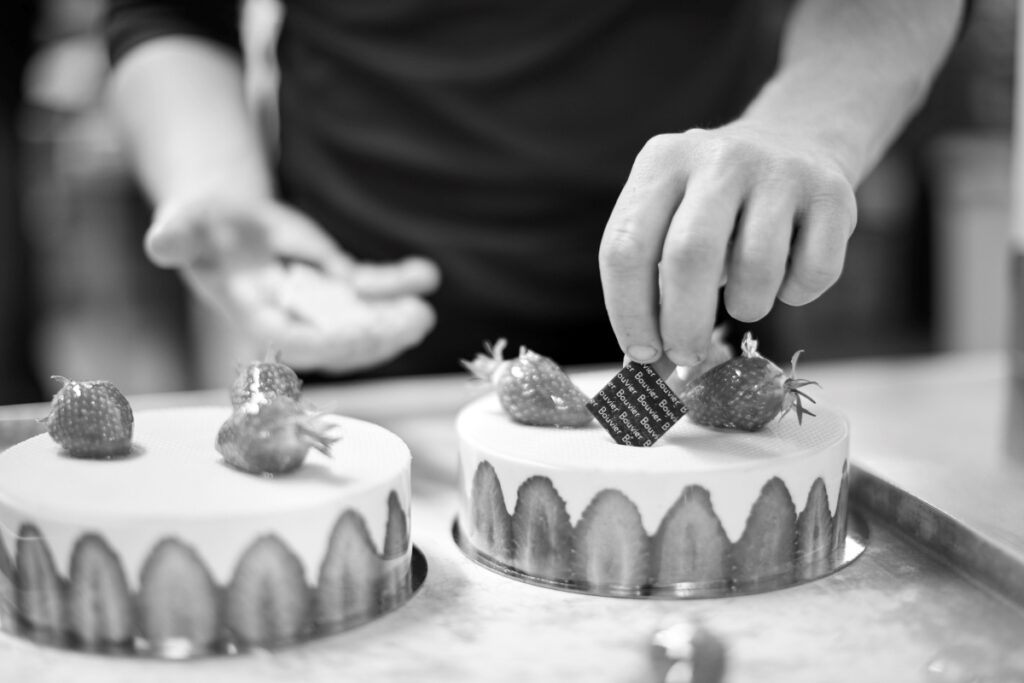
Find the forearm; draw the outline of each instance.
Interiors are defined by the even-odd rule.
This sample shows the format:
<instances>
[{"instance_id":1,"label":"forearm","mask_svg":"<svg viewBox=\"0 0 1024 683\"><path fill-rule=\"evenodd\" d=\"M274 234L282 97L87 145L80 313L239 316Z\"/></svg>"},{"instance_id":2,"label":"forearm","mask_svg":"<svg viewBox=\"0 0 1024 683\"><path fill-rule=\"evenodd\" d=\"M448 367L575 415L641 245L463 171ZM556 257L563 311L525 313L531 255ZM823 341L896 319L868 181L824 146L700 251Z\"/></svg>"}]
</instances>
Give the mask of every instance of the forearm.
<instances>
[{"instance_id":1,"label":"forearm","mask_svg":"<svg viewBox=\"0 0 1024 683\"><path fill-rule=\"evenodd\" d=\"M954 43L963 11L963 0L803 0L794 8L783 41L779 70L740 118L745 122L799 137L828 151L854 187L864 178L924 100L930 84Z\"/></svg>"},{"instance_id":2,"label":"forearm","mask_svg":"<svg viewBox=\"0 0 1024 683\"><path fill-rule=\"evenodd\" d=\"M244 95L242 65L237 53L202 38L186 36L167 36L150 40L130 50L118 61L110 82L111 102L126 137L139 178L148 196L156 205L173 198L193 197L214 192L226 192L236 195L268 196L273 186L265 152Z\"/></svg>"}]
</instances>

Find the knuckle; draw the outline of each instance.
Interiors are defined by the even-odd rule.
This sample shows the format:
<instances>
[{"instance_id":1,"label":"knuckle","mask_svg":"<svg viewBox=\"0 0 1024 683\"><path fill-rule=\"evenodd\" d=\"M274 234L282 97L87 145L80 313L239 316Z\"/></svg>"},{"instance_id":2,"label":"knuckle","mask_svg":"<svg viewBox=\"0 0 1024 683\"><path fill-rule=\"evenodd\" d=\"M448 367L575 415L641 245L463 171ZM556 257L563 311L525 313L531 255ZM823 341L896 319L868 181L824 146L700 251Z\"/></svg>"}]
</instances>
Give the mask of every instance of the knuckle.
<instances>
[{"instance_id":1,"label":"knuckle","mask_svg":"<svg viewBox=\"0 0 1024 683\"><path fill-rule=\"evenodd\" d=\"M703 269L707 268L712 264L718 264L721 259L721 251L717 242L708 235L694 233L677 239L667 240L664 246L662 255L663 261L670 263L682 270Z\"/></svg>"},{"instance_id":2,"label":"knuckle","mask_svg":"<svg viewBox=\"0 0 1024 683\"><path fill-rule=\"evenodd\" d=\"M633 228L631 222L626 221L622 226L607 228L599 248L599 264L602 269L613 273L628 272L633 271L642 266L648 260L644 244Z\"/></svg>"},{"instance_id":3,"label":"knuckle","mask_svg":"<svg viewBox=\"0 0 1024 683\"><path fill-rule=\"evenodd\" d=\"M675 136L671 134L658 134L648 139L643 146L640 151L637 158L637 163L659 164L671 158L677 153L676 150Z\"/></svg>"},{"instance_id":4,"label":"knuckle","mask_svg":"<svg viewBox=\"0 0 1024 683\"><path fill-rule=\"evenodd\" d=\"M811 264L795 270L792 275L793 282L802 290L813 296L817 296L833 285L838 279L840 270L836 268L821 264Z\"/></svg>"}]
</instances>

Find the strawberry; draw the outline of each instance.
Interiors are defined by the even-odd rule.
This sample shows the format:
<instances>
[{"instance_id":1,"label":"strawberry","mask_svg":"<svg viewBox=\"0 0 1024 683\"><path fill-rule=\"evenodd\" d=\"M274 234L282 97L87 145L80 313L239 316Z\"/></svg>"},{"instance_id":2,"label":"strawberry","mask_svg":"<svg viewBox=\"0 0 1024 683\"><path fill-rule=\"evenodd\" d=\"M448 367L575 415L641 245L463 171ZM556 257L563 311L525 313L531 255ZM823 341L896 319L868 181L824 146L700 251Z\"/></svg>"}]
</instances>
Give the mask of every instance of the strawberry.
<instances>
[{"instance_id":1,"label":"strawberry","mask_svg":"<svg viewBox=\"0 0 1024 683\"><path fill-rule=\"evenodd\" d=\"M279 361L279 351L270 351L264 361L251 363L240 369L231 387L231 402L236 409L250 402L264 403L277 395L299 400L301 393L301 380L293 369Z\"/></svg>"},{"instance_id":2,"label":"strawberry","mask_svg":"<svg viewBox=\"0 0 1024 683\"><path fill-rule=\"evenodd\" d=\"M53 644L63 644L67 638L65 584L58 572L49 545L39 529L32 523L21 524L18 531L16 549L17 601L16 608L28 632L34 639Z\"/></svg>"},{"instance_id":3,"label":"strawberry","mask_svg":"<svg viewBox=\"0 0 1024 683\"><path fill-rule=\"evenodd\" d=\"M469 537L474 545L485 554L494 559L503 562L510 561L513 551L513 539L512 518L506 507L501 483L492 465L486 461L481 461L477 467L472 480L472 488L467 512Z\"/></svg>"},{"instance_id":4,"label":"strawberry","mask_svg":"<svg viewBox=\"0 0 1024 683\"><path fill-rule=\"evenodd\" d=\"M384 564L375 548L365 521L358 511L349 509L342 513L333 527L321 565L318 582L314 592L314 620L320 629L328 632L356 625L380 613L382 594L385 588Z\"/></svg>"},{"instance_id":5,"label":"strawberry","mask_svg":"<svg viewBox=\"0 0 1024 683\"><path fill-rule=\"evenodd\" d=\"M650 540L644 529L639 509L625 494L616 489L603 489L596 494L582 513L574 531L574 547L572 557L574 578L588 586L630 590L649 583L650 569Z\"/></svg>"},{"instance_id":6,"label":"strawberry","mask_svg":"<svg viewBox=\"0 0 1024 683\"><path fill-rule=\"evenodd\" d=\"M259 474L281 474L296 470L303 462L311 448L330 456L330 446L338 439L329 433L334 426L322 422L321 416L309 413L291 398L277 396L264 403L250 403L235 411L220 428L216 440L216 448L228 464L247 472Z\"/></svg>"},{"instance_id":7,"label":"strawberry","mask_svg":"<svg viewBox=\"0 0 1024 683\"><path fill-rule=\"evenodd\" d=\"M795 507L786 484L779 477L773 477L762 488L760 495L751 508L743 533L733 547L734 570L733 579L737 588L744 592L761 590L780 585L789 585L794 575L794 558L796 550L796 529L797 517Z\"/></svg>"},{"instance_id":8,"label":"strawberry","mask_svg":"<svg viewBox=\"0 0 1024 683\"><path fill-rule=\"evenodd\" d=\"M523 482L517 492L517 499L512 521L515 568L529 575L555 581L565 581L570 578L573 541L573 528L564 501L549 478L535 474Z\"/></svg>"},{"instance_id":9,"label":"strawberry","mask_svg":"<svg viewBox=\"0 0 1024 683\"><path fill-rule=\"evenodd\" d=\"M835 565L833 522L829 508L828 494L823 480L819 477L814 482L809 492L806 504L803 511L797 516L796 537L796 568L799 578L810 579L822 576L830 572Z\"/></svg>"},{"instance_id":10,"label":"strawberry","mask_svg":"<svg viewBox=\"0 0 1024 683\"><path fill-rule=\"evenodd\" d=\"M795 407L798 421L802 422L803 415L815 415L803 407L801 399L815 402L800 389L817 382L795 378L796 364L802 351L797 351L791 359L792 369L788 376L776 365L757 352L757 343L748 331L742 341L740 355L716 366L687 384L679 397L688 410L689 419L700 424L718 428L756 431L761 429L776 416L780 418Z\"/></svg>"},{"instance_id":11,"label":"strawberry","mask_svg":"<svg viewBox=\"0 0 1024 683\"><path fill-rule=\"evenodd\" d=\"M246 646L271 646L297 642L312 626L312 603L301 562L281 539L272 534L266 534L254 540L238 561L232 578L224 594L224 621L235 640Z\"/></svg>"},{"instance_id":12,"label":"strawberry","mask_svg":"<svg viewBox=\"0 0 1024 683\"><path fill-rule=\"evenodd\" d=\"M661 586L687 582L712 583L719 586L725 586L729 580L732 562L732 545L713 509L710 492L699 485L691 484L684 488L680 496L664 516L652 541L652 573L655 584Z\"/></svg>"},{"instance_id":13,"label":"strawberry","mask_svg":"<svg viewBox=\"0 0 1024 683\"><path fill-rule=\"evenodd\" d=\"M45 423L50 436L72 456L84 458L101 458L125 455L131 451L134 417L130 404L122 393L109 381L73 381L61 376L52 376L63 385L52 399L50 413L40 421Z\"/></svg>"},{"instance_id":14,"label":"strawberry","mask_svg":"<svg viewBox=\"0 0 1024 683\"><path fill-rule=\"evenodd\" d=\"M478 354L472 361L463 360L462 365L477 378L488 381L495 387L501 404L507 413L516 421L527 425L565 427L579 427L588 423L593 417L586 407L590 399L571 380L554 360L521 346L518 357L504 360L503 353L508 341L500 339L492 345L485 344L485 353Z\"/></svg>"},{"instance_id":15,"label":"strawberry","mask_svg":"<svg viewBox=\"0 0 1024 683\"><path fill-rule=\"evenodd\" d=\"M125 574L118 556L102 536L90 532L78 538L72 550L66 596L66 608L68 624L71 632L85 649L118 649L129 645L132 640L135 624L135 611Z\"/></svg>"},{"instance_id":16,"label":"strawberry","mask_svg":"<svg viewBox=\"0 0 1024 683\"><path fill-rule=\"evenodd\" d=\"M201 556L189 545L173 537L164 537L151 549L141 569L137 598L139 631L151 651L171 657L177 657L186 654L199 654L217 651L222 636L223 618L222 594Z\"/></svg>"},{"instance_id":17,"label":"strawberry","mask_svg":"<svg viewBox=\"0 0 1024 683\"><path fill-rule=\"evenodd\" d=\"M404 557L409 550L410 544L410 535L409 531L410 517L409 512L403 509L396 492L391 490L388 497L388 516L385 537L381 555L383 559L387 560Z\"/></svg>"}]
</instances>

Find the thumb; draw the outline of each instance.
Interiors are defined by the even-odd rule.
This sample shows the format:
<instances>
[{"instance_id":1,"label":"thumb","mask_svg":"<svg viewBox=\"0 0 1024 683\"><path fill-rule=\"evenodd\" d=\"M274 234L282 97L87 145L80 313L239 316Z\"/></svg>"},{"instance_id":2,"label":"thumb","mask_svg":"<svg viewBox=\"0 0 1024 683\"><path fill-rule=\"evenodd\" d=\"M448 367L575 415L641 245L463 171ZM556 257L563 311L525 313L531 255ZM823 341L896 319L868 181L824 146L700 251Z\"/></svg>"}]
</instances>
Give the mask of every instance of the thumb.
<instances>
[{"instance_id":1,"label":"thumb","mask_svg":"<svg viewBox=\"0 0 1024 683\"><path fill-rule=\"evenodd\" d=\"M156 265L163 268L177 268L191 265L202 258L210 256L211 248L207 232L195 208L186 204L170 204L158 208L144 238L144 249L149 259Z\"/></svg>"},{"instance_id":2,"label":"thumb","mask_svg":"<svg viewBox=\"0 0 1024 683\"><path fill-rule=\"evenodd\" d=\"M167 268L178 268L227 261L238 261L250 256L299 260L310 263L330 272L347 272L351 267L351 260L320 227L303 214L274 200L245 198L218 198L214 200L170 204L159 209L147 233L144 244L147 255L156 265Z\"/></svg>"},{"instance_id":3,"label":"thumb","mask_svg":"<svg viewBox=\"0 0 1024 683\"><path fill-rule=\"evenodd\" d=\"M354 265L352 258L341 248L333 237L327 233L323 227L307 215L283 203L272 201L260 206L260 219L266 227L266 235L275 254L281 258L308 263L329 274L345 276L351 275Z\"/></svg>"}]
</instances>

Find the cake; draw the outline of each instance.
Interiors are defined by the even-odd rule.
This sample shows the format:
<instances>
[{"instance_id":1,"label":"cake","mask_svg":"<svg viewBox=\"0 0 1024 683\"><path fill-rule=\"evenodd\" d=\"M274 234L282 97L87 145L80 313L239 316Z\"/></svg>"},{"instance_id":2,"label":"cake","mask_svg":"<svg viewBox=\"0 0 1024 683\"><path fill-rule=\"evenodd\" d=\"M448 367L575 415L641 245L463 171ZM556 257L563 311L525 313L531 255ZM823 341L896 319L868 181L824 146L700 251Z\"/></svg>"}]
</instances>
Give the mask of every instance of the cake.
<instances>
[{"instance_id":1,"label":"cake","mask_svg":"<svg viewBox=\"0 0 1024 683\"><path fill-rule=\"evenodd\" d=\"M750 432L710 428L683 417L649 448L617 444L594 420L578 428L529 425L510 419L494 391L464 406L457 419L459 454L457 539L468 555L486 566L531 583L584 592L618 596L664 595L702 597L768 590L823 576L842 562L847 520L849 426L842 413L818 406L813 417L776 419L759 431ZM609 379L610 373L590 372L572 376L584 393L593 397Z\"/></svg>"},{"instance_id":2,"label":"cake","mask_svg":"<svg viewBox=\"0 0 1024 683\"><path fill-rule=\"evenodd\" d=\"M323 415L337 435L327 457L315 453L296 471L276 476L250 474L228 466L215 448L215 437L232 410L226 406L136 412L132 452L123 458L73 458L46 433L0 452L0 627L39 641L85 649L175 657L272 647L350 628L396 608L411 596L410 453L400 438L378 426L348 417Z\"/></svg>"}]
</instances>

